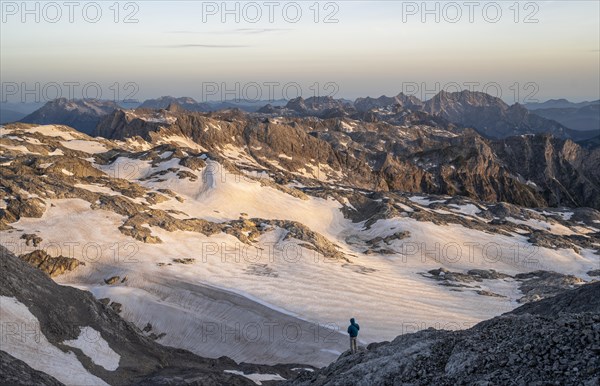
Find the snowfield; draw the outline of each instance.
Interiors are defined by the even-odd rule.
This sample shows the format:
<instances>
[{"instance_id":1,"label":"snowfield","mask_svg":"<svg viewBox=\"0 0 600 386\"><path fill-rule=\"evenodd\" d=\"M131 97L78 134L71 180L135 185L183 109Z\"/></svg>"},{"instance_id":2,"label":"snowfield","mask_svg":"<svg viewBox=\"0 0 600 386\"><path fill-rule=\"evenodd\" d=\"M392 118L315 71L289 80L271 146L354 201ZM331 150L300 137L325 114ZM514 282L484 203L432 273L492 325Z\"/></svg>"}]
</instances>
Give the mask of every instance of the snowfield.
<instances>
[{"instance_id":1,"label":"snowfield","mask_svg":"<svg viewBox=\"0 0 600 386\"><path fill-rule=\"evenodd\" d=\"M442 266L451 270L492 269L509 274L544 269L583 276L598 263L598 256L591 253L576 254L573 250L533 249L524 236L490 234L453 224L441 226L408 218L380 219L367 230L364 223L354 223L342 216L339 201L314 198L302 200L252 181L216 178L205 169L204 177L192 182L171 176L167 186L185 199L184 204L172 199L154 207L180 210L191 216L213 221L237 219L243 211L251 217L287 219L301 222L334 242L351 259L350 263L328 260L293 239L283 240L286 232L276 228L262 235L256 244L247 246L231 235L219 234L208 237L198 233L151 228L152 234L163 239L163 244L146 244L134 240L117 231L124 218L111 212L90 210L87 202L76 199L49 201L52 205L41 219L22 219L14 225L29 232L35 230L45 240L61 240L75 243L74 257L86 262L86 266L57 278L60 283L88 289L99 298L108 297L123 304L123 316L142 328L150 321L156 333L167 333L159 342L188 349L198 354L213 357L227 355L237 360L271 363L290 361L322 365L335 358L335 353L345 349L346 340L343 334L348 319L355 316L362 326L360 344L391 339L400 333L429 327L464 328L514 308L520 295L516 283L510 280L482 282L480 287L508 298L490 298L471 291L459 292L452 291L418 274ZM360 247L344 242L349 238L363 241L407 230L410 238L392 241L390 246L400 252L392 255L365 255ZM286 318L300 325L305 337L292 343L282 336L272 341L264 341L266 331L264 323L272 318ZM252 321L262 323L260 344L255 347L241 331L241 339L223 339L221 331L240 323L240 331ZM324 325L340 332L329 346L321 341L315 342L309 330ZM139 161L132 178L144 176L152 170L148 162ZM237 307L221 307L219 299L237 299L239 294L250 302L239 302ZM126 283L113 286L104 285L104 279L115 275L128 278ZM195 258L192 264L173 263L176 258ZM207 331L208 322L218 326L219 332ZM221 291L202 296L207 287ZM158 167L165 170L172 162L166 161ZM157 188L156 184L145 180L145 185ZM291 343L294 349L282 350ZM67 238L64 229L72 230ZM264 305L274 312L264 311ZM418 197L420 205L425 199ZM96 251L100 246L101 256Z\"/></svg>"},{"instance_id":2,"label":"snowfield","mask_svg":"<svg viewBox=\"0 0 600 386\"><path fill-rule=\"evenodd\" d=\"M484 280L476 284L482 292L488 291L504 297L483 296L472 290L460 290L441 285L425 273L439 267L462 272L472 269L491 269L511 275L538 270L554 271L589 279L587 272L600 267L599 256L591 249L553 249L533 246L522 230L500 233L486 232L457 224L440 225L430 221L419 221L406 215L418 211L431 215L449 215L474 220L483 209L474 204L448 205L447 210L427 208L430 204L446 202L417 194L394 206L403 216L356 222L344 217L343 210L358 211L348 200L310 196L299 198L273 187L273 179L265 173L263 181L229 173L221 164L202 155L207 165L198 171L183 167L170 151L160 152L158 163L119 155L110 165L93 164L110 177L129 180L153 191L170 188L183 202L171 197L149 207L167 212L177 219L197 218L219 223L243 219L286 220L298 222L327 239L346 259L333 260L316 252L314 245L295 238L287 228L270 226L247 245L231 234L217 233L210 236L190 231L171 231L145 225L162 243L144 243L118 231L127 218L112 211L92 210L89 202L77 198L44 200L47 211L39 218L22 218L11 225L16 229L0 231L2 243L20 255L31 250L20 237L24 232L41 237L48 253L76 258L86 264L54 279L61 284L88 290L99 299L106 298L122 304L121 316L142 329L150 323L158 342L209 357L229 356L237 361L268 364L300 363L323 367L348 348L346 328L351 316L361 324L360 344L394 339L397 335L427 328L462 329L515 308L522 294L515 279ZM9 344L9 353L64 382L56 373L63 361L75 375L77 384L101 384L85 371L72 353L65 353L46 343L31 345ZM95 363L109 371L117 370L120 358L99 335L95 342L84 339L95 331L86 326L78 339L64 344L79 349ZM62 139L62 146L94 155L107 146L56 126L41 126L27 130ZM511 222L547 231L554 235L584 234L592 231L543 220L506 218ZM27 320L33 317L21 303L2 298L2 320ZM130 199L107 186L80 180L75 187L144 204L143 198ZM224 155L245 165L254 166L243 149L228 146ZM172 136L163 142L192 145L190 138ZM258 384L274 374L246 374ZM188 172L196 178L178 178L177 171ZM110 286L104 281L117 275L119 280ZM375 244L386 248L386 252L372 252ZM161 171L160 178L146 178ZM257 170L247 175L264 176ZM561 217L570 218L574 213L567 212Z\"/></svg>"}]
</instances>

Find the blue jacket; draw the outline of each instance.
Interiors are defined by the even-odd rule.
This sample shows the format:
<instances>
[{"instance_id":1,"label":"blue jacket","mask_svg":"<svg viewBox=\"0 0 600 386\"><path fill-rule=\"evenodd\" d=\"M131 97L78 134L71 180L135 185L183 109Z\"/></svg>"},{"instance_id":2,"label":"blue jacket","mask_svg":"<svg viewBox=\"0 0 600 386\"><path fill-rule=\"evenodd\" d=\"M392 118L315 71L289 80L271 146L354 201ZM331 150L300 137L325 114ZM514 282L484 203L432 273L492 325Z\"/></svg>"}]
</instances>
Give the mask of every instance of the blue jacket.
<instances>
[{"instance_id":1,"label":"blue jacket","mask_svg":"<svg viewBox=\"0 0 600 386\"><path fill-rule=\"evenodd\" d=\"M347 330L348 333L350 337L357 337L360 328L358 324L356 323L354 318L353 317L350 321L351 324L350 325Z\"/></svg>"}]
</instances>

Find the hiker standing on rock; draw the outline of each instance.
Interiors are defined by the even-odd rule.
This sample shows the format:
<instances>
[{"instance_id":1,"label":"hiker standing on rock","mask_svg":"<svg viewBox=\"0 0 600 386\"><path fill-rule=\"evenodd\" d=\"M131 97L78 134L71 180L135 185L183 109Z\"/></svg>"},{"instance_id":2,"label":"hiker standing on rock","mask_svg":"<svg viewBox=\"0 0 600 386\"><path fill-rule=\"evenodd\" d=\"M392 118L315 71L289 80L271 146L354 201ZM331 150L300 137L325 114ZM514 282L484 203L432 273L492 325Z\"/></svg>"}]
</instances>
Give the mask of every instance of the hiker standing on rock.
<instances>
[{"instance_id":1,"label":"hiker standing on rock","mask_svg":"<svg viewBox=\"0 0 600 386\"><path fill-rule=\"evenodd\" d=\"M350 318L350 325L347 330L348 333L350 337L350 346L351 354L353 354L357 352L357 339L358 333L360 328L358 324L356 323L354 318Z\"/></svg>"}]
</instances>

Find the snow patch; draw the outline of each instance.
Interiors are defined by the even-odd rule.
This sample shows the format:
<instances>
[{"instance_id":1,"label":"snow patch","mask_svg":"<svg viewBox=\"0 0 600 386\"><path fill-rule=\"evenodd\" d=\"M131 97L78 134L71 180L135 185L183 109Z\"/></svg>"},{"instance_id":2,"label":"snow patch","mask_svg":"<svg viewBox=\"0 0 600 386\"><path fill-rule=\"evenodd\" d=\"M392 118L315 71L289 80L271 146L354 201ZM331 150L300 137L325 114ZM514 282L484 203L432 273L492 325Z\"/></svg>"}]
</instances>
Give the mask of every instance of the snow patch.
<instances>
[{"instance_id":1,"label":"snow patch","mask_svg":"<svg viewBox=\"0 0 600 386\"><path fill-rule=\"evenodd\" d=\"M3 144L2 143L1 148L2 148L19 152L26 154L37 154L30 151L23 145L16 145L18 146Z\"/></svg>"},{"instance_id":2,"label":"snow patch","mask_svg":"<svg viewBox=\"0 0 600 386\"><path fill-rule=\"evenodd\" d=\"M256 385L262 385L262 381L282 381L287 380L278 374L261 374L257 373L251 374L245 374L241 371L233 370L224 370L225 373L228 373L242 376L253 381Z\"/></svg>"},{"instance_id":3,"label":"snow patch","mask_svg":"<svg viewBox=\"0 0 600 386\"><path fill-rule=\"evenodd\" d=\"M481 212L480 208L473 204L466 204L462 205L450 204L451 210L454 211L464 214L473 216Z\"/></svg>"},{"instance_id":4,"label":"snow patch","mask_svg":"<svg viewBox=\"0 0 600 386\"><path fill-rule=\"evenodd\" d=\"M80 151L91 154L103 153L109 150L102 144L96 141L82 140L71 140L69 141L61 141L60 143L65 147L74 150Z\"/></svg>"},{"instance_id":5,"label":"snow patch","mask_svg":"<svg viewBox=\"0 0 600 386\"><path fill-rule=\"evenodd\" d=\"M54 125L41 125L43 126L38 126L31 128L25 129L25 132L34 133L38 133L44 136L51 137L61 137L65 140L73 140L77 139L74 130L61 127Z\"/></svg>"},{"instance_id":6,"label":"snow patch","mask_svg":"<svg viewBox=\"0 0 600 386\"><path fill-rule=\"evenodd\" d=\"M87 326L80 329L80 334L77 339L63 342L66 345L71 347L78 348L96 364L110 371L114 371L118 369L121 356L111 349L109 345L102 337L99 331Z\"/></svg>"},{"instance_id":7,"label":"snow patch","mask_svg":"<svg viewBox=\"0 0 600 386\"><path fill-rule=\"evenodd\" d=\"M424 206L428 206L433 203L443 203L446 201L442 200L432 200L429 198L421 196L414 196L409 198L409 200L416 203Z\"/></svg>"}]
</instances>

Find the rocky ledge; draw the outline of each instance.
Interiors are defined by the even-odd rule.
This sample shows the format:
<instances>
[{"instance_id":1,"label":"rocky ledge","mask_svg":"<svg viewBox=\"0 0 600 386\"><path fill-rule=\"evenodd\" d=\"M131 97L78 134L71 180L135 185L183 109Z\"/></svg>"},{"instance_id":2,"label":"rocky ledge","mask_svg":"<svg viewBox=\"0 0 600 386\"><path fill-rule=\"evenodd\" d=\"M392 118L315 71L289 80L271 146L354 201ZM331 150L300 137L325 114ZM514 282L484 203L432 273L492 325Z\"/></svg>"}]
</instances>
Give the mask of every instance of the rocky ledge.
<instances>
[{"instance_id":1,"label":"rocky ledge","mask_svg":"<svg viewBox=\"0 0 600 386\"><path fill-rule=\"evenodd\" d=\"M355 354L343 353L338 360L327 367L315 372L304 372L286 385L479 385L597 385L600 380L600 282L595 282L544 300L527 304L511 312L480 323L470 329L458 331L448 331L429 329L412 334L401 335L391 342L373 344Z\"/></svg>"}]
</instances>

